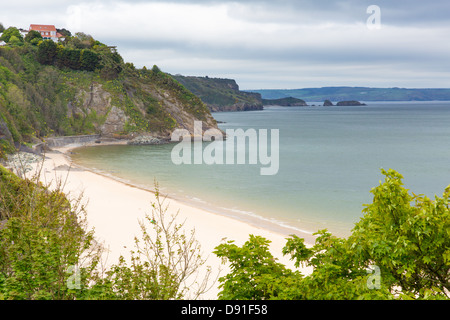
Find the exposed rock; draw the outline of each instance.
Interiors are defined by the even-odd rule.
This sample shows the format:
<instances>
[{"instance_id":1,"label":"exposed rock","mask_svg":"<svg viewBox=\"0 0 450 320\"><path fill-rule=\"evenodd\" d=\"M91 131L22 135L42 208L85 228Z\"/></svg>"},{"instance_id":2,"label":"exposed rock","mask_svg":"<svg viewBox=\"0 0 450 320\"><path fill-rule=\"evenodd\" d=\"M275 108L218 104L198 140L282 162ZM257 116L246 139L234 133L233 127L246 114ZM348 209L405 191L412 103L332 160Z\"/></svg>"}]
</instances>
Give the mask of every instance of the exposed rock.
<instances>
[{"instance_id":1,"label":"exposed rock","mask_svg":"<svg viewBox=\"0 0 450 320\"><path fill-rule=\"evenodd\" d=\"M268 105L285 106L307 106L307 104L304 100L296 98L290 97L285 97L287 98L275 99L263 99L262 101L264 106Z\"/></svg>"},{"instance_id":2,"label":"exposed rock","mask_svg":"<svg viewBox=\"0 0 450 320\"><path fill-rule=\"evenodd\" d=\"M120 109L115 106L112 106L103 125L100 128L102 135L104 135L108 136L114 133L120 132L123 131L125 124L128 119L123 110Z\"/></svg>"},{"instance_id":3,"label":"exposed rock","mask_svg":"<svg viewBox=\"0 0 450 320\"><path fill-rule=\"evenodd\" d=\"M263 110L263 105L261 104L238 103L237 103L234 104L226 106L208 105L209 109L213 112L223 112L242 111L248 111Z\"/></svg>"},{"instance_id":4,"label":"exposed rock","mask_svg":"<svg viewBox=\"0 0 450 320\"><path fill-rule=\"evenodd\" d=\"M10 145L14 145L13 138L11 133L9 130L7 125L5 121L0 118L0 140L6 140Z\"/></svg>"},{"instance_id":5,"label":"exposed rock","mask_svg":"<svg viewBox=\"0 0 450 320\"><path fill-rule=\"evenodd\" d=\"M19 152L9 155L8 154L8 159L6 163L5 162L5 167L10 169L14 171L18 175L22 177L28 172L32 170L32 163L40 162L43 160L43 156L38 155L31 153L23 152Z\"/></svg>"},{"instance_id":6,"label":"exposed rock","mask_svg":"<svg viewBox=\"0 0 450 320\"><path fill-rule=\"evenodd\" d=\"M337 106L364 106L367 105L358 101L352 100L348 101L341 101L337 103Z\"/></svg>"},{"instance_id":7,"label":"exposed rock","mask_svg":"<svg viewBox=\"0 0 450 320\"><path fill-rule=\"evenodd\" d=\"M323 106L333 106L333 103L329 100L325 100L323 104Z\"/></svg>"},{"instance_id":8,"label":"exposed rock","mask_svg":"<svg viewBox=\"0 0 450 320\"><path fill-rule=\"evenodd\" d=\"M127 144L132 145L157 145L164 144L168 143L168 141L158 138L152 136L142 135L143 136L139 136L127 142Z\"/></svg>"},{"instance_id":9,"label":"exposed rock","mask_svg":"<svg viewBox=\"0 0 450 320\"><path fill-rule=\"evenodd\" d=\"M234 79L230 79L199 77L177 75L173 77L194 94L197 96L207 105L211 112L236 111L243 111L262 110L263 106L261 96L259 93L240 91L239 86Z\"/></svg>"}]
</instances>

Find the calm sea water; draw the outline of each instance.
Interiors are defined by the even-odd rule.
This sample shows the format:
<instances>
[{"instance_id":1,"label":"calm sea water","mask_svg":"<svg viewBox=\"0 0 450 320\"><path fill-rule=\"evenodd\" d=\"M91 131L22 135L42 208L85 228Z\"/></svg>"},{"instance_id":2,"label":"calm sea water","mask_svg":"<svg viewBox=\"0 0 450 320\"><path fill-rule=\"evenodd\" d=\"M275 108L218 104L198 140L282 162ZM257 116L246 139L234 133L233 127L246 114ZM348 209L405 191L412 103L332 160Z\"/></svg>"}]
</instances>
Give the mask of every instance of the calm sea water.
<instances>
[{"instance_id":1,"label":"calm sea water","mask_svg":"<svg viewBox=\"0 0 450 320\"><path fill-rule=\"evenodd\" d=\"M141 186L152 188L156 180L162 191L176 198L193 202L198 205L241 219L287 226L293 230L313 232L325 228L338 235L349 235L354 224L362 217L363 204L372 202L371 189L384 179L379 168L398 170L404 177L405 186L416 194L441 195L450 182L450 103L446 102L408 103L371 103L366 107L269 107L262 111L223 113L213 114L222 129L278 129L280 137L279 155L280 161L278 174L271 176L260 176L261 164L223 165L174 165L171 160L171 151L174 145L148 146L103 146L77 149L72 157L76 162Z\"/></svg>"}]
</instances>

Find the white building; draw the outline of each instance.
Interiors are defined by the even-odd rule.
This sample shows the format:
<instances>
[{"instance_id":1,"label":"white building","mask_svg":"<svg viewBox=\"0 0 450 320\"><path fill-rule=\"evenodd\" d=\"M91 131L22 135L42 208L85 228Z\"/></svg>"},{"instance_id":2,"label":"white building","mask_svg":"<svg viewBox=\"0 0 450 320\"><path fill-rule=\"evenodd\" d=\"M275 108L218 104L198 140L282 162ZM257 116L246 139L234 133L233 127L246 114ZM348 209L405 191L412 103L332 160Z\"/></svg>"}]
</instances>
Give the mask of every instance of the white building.
<instances>
[{"instance_id":1,"label":"white building","mask_svg":"<svg viewBox=\"0 0 450 320\"><path fill-rule=\"evenodd\" d=\"M64 40L63 36L59 33L57 31L54 25L43 25L31 24L30 27L29 31L34 30L40 32L41 36L45 39L49 39L55 41L56 43L59 39Z\"/></svg>"}]
</instances>

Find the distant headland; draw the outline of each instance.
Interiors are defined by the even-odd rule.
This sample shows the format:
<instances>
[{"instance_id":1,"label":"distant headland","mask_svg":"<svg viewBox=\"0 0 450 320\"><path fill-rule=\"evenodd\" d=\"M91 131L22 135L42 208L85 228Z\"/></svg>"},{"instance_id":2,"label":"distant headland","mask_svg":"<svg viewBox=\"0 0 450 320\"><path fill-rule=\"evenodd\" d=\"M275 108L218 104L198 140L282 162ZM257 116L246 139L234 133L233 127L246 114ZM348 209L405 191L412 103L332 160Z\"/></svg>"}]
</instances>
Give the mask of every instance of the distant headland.
<instances>
[{"instance_id":1,"label":"distant headland","mask_svg":"<svg viewBox=\"0 0 450 320\"><path fill-rule=\"evenodd\" d=\"M261 94L263 99L279 99L291 97L308 101L315 101L315 102L328 100L333 101L355 101L353 100L365 101L450 101L450 88L429 88L417 89L399 88L395 87L391 88L350 87L342 86L337 87L306 88L300 89L273 89L245 90L247 91Z\"/></svg>"}]
</instances>

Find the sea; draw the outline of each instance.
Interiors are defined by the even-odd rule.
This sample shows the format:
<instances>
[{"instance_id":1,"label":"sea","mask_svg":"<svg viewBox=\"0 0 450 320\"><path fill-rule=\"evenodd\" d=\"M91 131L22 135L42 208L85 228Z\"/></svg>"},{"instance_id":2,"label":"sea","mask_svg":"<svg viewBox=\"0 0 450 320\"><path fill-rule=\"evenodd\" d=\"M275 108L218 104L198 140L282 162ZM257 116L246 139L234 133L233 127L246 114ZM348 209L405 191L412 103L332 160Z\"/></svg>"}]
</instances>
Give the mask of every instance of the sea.
<instances>
[{"instance_id":1,"label":"sea","mask_svg":"<svg viewBox=\"0 0 450 320\"><path fill-rule=\"evenodd\" d=\"M260 132L275 130L279 133L277 151L279 156L277 173L272 175L261 175L262 163L251 163L249 159L242 164L214 164L174 163L172 153L177 143L141 146L121 145L76 148L71 156L74 162L94 171L149 190L154 190L156 183L162 193L169 197L259 226L290 234L312 234L323 228L340 237L350 236L353 226L364 216L363 209L374 200L371 190L385 180L380 169L394 169L404 176L403 180L405 187L416 194L423 194L429 197L440 196L450 183L450 102L441 101L437 102L367 102L365 106L318 106L292 107L271 106L259 111L212 113L222 130L239 130ZM251 139L235 141L242 144L245 150L251 150ZM205 149L211 144L221 144L225 147L225 142L219 140L201 143ZM271 151L270 138L275 136L267 135L268 156Z\"/></svg>"}]
</instances>

